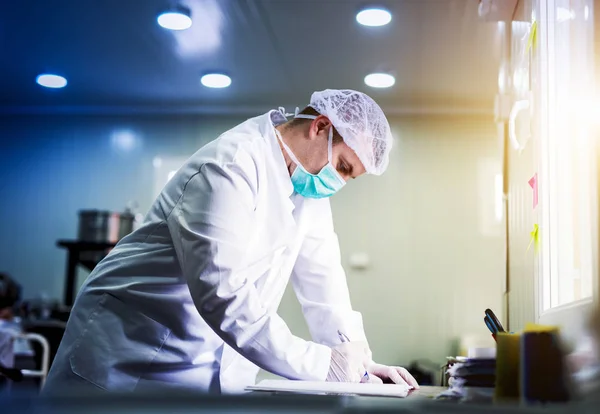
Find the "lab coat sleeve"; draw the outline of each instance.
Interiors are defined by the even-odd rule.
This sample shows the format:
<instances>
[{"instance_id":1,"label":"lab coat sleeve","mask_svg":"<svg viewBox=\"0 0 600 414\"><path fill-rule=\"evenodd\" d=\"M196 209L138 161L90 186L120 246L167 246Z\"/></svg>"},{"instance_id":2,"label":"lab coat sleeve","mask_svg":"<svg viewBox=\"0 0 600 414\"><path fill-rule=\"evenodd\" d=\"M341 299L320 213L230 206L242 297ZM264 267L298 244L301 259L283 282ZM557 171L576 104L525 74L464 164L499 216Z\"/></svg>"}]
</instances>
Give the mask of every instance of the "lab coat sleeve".
<instances>
[{"instance_id":1,"label":"lab coat sleeve","mask_svg":"<svg viewBox=\"0 0 600 414\"><path fill-rule=\"evenodd\" d=\"M263 369L290 379L313 380L324 380L328 372L331 354L330 348L314 342L309 342L293 335L283 320L275 313L269 312L263 307L255 286L246 279L250 270L242 268L242 261L256 222L254 215L254 202L256 194L256 170L251 173L238 162L225 165L210 163L205 165L189 179L177 204L166 220L183 274L186 279L197 310L210 327L229 345L243 356Z\"/></svg>"},{"instance_id":2,"label":"lab coat sleeve","mask_svg":"<svg viewBox=\"0 0 600 414\"><path fill-rule=\"evenodd\" d=\"M341 331L353 341L367 341L363 326L362 315L352 309L345 273L341 263L341 258L338 239L334 231L329 200L319 200L319 214L313 215L318 218L313 222L305 237L292 275L292 281L295 293L300 303L313 340L319 343L330 346L334 346L340 343L337 331Z\"/></svg>"}]
</instances>

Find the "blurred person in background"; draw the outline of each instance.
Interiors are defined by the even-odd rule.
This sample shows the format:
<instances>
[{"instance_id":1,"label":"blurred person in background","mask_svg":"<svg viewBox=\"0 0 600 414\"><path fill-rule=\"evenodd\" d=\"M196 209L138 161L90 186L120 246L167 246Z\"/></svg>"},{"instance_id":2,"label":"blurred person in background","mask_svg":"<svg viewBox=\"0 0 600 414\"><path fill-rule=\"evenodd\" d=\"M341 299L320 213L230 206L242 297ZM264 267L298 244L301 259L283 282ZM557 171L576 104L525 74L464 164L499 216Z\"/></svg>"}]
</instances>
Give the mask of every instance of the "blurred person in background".
<instances>
[{"instance_id":1,"label":"blurred person in background","mask_svg":"<svg viewBox=\"0 0 600 414\"><path fill-rule=\"evenodd\" d=\"M169 181L152 206L140 228L124 238L94 270L78 293L63 339L46 382L45 394L84 388L119 391L145 390L155 387L222 393L240 392L255 382L259 367L288 379L359 382L392 382L412 387L419 386L406 369L373 363L360 316L352 308L328 199L349 181L366 173L380 175L387 167L392 140L389 124L380 107L366 94L349 90L327 90L313 93L309 106L289 120L283 110L274 110L240 124L197 151ZM314 341L295 337L276 312L290 277Z\"/></svg>"},{"instance_id":2,"label":"blurred person in background","mask_svg":"<svg viewBox=\"0 0 600 414\"><path fill-rule=\"evenodd\" d=\"M21 292L21 287L10 277L6 274L0 273L0 366L6 368L12 368L14 365L14 353L13 346L15 336L19 333L15 328L14 324L11 323L14 317L13 310L20 300ZM0 392L6 385L7 379L0 374Z\"/></svg>"}]
</instances>

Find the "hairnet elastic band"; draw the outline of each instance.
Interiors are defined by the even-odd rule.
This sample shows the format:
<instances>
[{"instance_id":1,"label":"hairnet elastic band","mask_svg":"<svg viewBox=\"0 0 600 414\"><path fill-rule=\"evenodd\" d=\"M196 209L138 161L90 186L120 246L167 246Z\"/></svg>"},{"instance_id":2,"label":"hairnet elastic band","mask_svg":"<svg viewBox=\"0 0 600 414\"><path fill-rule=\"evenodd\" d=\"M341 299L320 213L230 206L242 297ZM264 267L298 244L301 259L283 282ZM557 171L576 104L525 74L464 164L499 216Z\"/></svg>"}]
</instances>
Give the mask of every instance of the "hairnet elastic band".
<instances>
[{"instance_id":1,"label":"hairnet elastic band","mask_svg":"<svg viewBox=\"0 0 600 414\"><path fill-rule=\"evenodd\" d=\"M288 113L286 112L284 107L279 107L278 109L281 114L286 118L292 116L295 118L299 117L299 113L300 111L298 107L296 107L294 113Z\"/></svg>"}]
</instances>

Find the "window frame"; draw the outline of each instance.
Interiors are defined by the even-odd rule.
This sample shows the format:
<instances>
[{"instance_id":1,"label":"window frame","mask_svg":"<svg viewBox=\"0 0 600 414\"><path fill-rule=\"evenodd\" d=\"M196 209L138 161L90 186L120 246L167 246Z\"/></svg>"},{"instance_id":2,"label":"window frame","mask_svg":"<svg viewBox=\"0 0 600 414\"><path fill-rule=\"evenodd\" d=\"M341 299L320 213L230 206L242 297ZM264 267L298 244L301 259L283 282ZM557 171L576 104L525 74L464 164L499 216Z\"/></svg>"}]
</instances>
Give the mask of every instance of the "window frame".
<instances>
[{"instance_id":1,"label":"window frame","mask_svg":"<svg viewBox=\"0 0 600 414\"><path fill-rule=\"evenodd\" d=\"M556 0L538 0L539 22L538 32L539 62L538 72L539 80L536 93L540 103L536 120L541 140L537 140L536 156L539 173L539 198L540 204L536 214L541 233L541 246L535 265L535 316L538 323L546 325L559 325L565 338L573 340L581 335L585 328L586 316L598 302L599 293L598 272L598 235L599 231L598 206L598 160L597 131L591 130L593 136L590 160L590 193L591 257L592 296L546 309L545 305L557 298L556 289L551 286L558 286L559 269L558 252L558 243L551 242L559 238L559 223L556 214L551 214L552 205L558 206L558 196L546 183L557 182L558 168L551 169L550 164L557 165L556 159L557 153L556 145L549 142L555 137L557 113L551 106L557 99L556 87L557 75L553 62L556 58L553 47L549 47L549 43L555 40ZM593 2L589 1L590 15L593 15Z\"/></svg>"}]
</instances>

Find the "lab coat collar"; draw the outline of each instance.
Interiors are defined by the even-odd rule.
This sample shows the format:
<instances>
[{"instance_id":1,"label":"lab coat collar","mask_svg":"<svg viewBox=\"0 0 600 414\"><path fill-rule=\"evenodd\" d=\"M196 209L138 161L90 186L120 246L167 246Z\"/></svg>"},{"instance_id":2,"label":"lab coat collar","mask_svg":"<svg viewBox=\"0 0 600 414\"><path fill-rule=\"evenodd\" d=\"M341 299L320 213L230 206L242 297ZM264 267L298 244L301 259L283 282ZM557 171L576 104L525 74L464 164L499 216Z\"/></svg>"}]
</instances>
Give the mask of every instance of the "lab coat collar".
<instances>
[{"instance_id":1,"label":"lab coat collar","mask_svg":"<svg viewBox=\"0 0 600 414\"><path fill-rule=\"evenodd\" d=\"M273 177L279 181L280 188L282 188L288 199L291 197L294 191L290 176L286 164L278 139L275 133L274 127L286 121L286 119L278 110L273 110L264 115L263 123L261 122L261 131L264 137L266 138L273 155L273 163L276 169L276 171Z\"/></svg>"}]
</instances>

